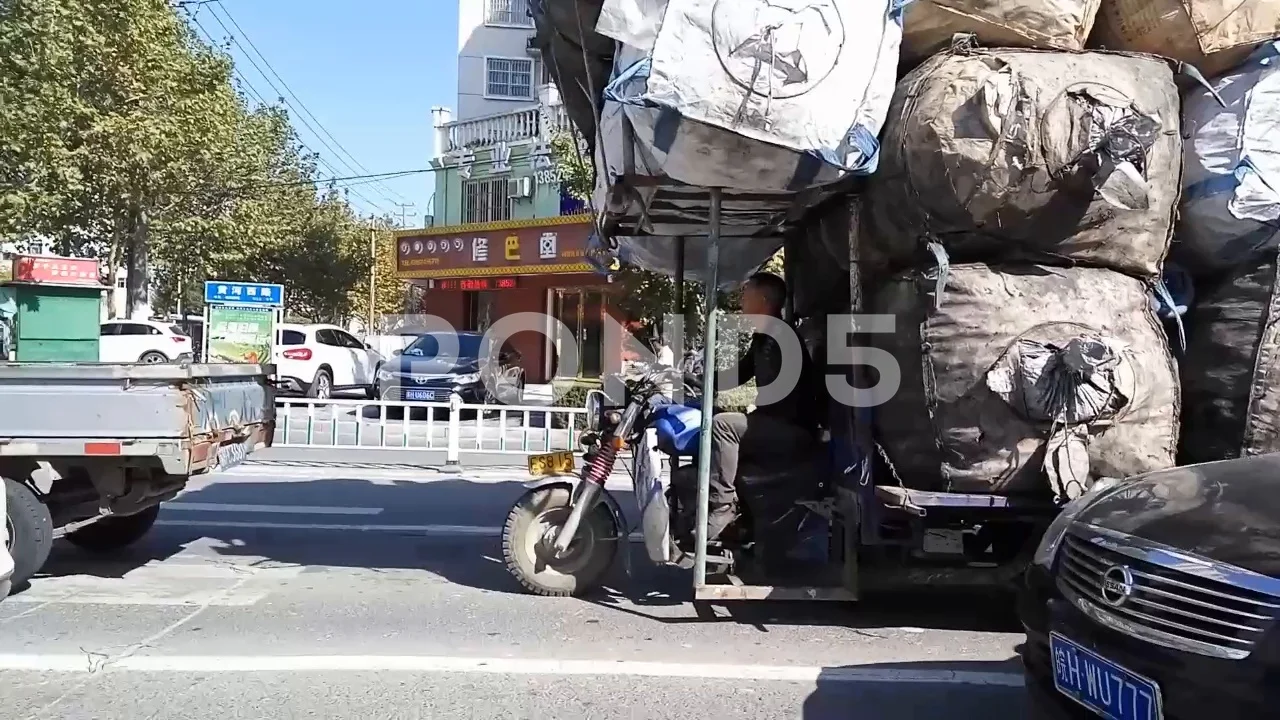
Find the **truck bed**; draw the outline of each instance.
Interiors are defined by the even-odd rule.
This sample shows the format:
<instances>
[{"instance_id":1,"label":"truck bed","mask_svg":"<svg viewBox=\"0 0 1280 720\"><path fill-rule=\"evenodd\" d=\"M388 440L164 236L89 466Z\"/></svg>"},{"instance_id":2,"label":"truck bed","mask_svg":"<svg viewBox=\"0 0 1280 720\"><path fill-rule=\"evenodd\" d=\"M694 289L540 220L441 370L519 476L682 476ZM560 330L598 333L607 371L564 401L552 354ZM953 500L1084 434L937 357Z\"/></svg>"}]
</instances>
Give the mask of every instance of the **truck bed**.
<instances>
[{"instance_id":1,"label":"truck bed","mask_svg":"<svg viewBox=\"0 0 1280 720\"><path fill-rule=\"evenodd\" d=\"M217 466L220 452L237 463L246 453L270 443L274 427L274 392L269 380L273 365L203 364L7 363L0 363L0 455L52 456L99 455L161 455L167 472L184 475Z\"/></svg>"}]
</instances>

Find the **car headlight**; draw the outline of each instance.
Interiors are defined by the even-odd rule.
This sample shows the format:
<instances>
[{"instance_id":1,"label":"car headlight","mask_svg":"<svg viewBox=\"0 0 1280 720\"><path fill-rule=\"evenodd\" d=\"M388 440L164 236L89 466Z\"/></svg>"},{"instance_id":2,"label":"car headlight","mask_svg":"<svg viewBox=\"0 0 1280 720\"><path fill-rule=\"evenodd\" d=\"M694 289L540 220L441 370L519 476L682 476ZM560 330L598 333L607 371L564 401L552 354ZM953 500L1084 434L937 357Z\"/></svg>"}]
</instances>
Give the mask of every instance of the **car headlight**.
<instances>
[{"instance_id":1,"label":"car headlight","mask_svg":"<svg viewBox=\"0 0 1280 720\"><path fill-rule=\"evenodd\" d=\"M466 385L475 383L480 380L480 373L473 373L453 376L453 381L455 385Z\"/></svg>"},{"instance_id":2,"label":"car headlight","mask_svg":"<svg viewBox=\"0 0 1280 720\"><path fill-rule=\"evenodd\" d=\"M388 381L394 379L395 375L393 372L384 368L378 368L376 375L378 380L384 381Z\"/></svg>"},{"instance_id":3,"label":"car headlight","mask_svg":"<svg viewBox=\"0 0 1280 720\"><path fill-rule=\"evenodd\" d=\"M1087 492L1066 504L1047 528L1038 545L1033 556L1032 563L1047 569L1051 568L1055 556L1068 528L1078 515L1100 498L1119 485L1121 481L1111 478L1104 478L1097 481Z\"/></svg>"}]
</instances>

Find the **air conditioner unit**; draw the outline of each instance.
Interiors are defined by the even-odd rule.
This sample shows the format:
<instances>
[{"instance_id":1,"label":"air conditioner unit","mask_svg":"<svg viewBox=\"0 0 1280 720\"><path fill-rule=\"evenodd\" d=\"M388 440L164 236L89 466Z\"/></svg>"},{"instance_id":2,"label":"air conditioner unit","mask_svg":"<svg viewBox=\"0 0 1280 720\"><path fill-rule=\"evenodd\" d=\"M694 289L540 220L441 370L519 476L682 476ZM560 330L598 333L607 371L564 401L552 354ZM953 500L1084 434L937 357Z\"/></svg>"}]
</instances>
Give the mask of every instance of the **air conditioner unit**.
<instances>
[{"instance_id":1,"label":"air conditioner unit","mask_svg":"<svg viewBox=\"0 0 1280 720\"><path fill-rule=\"evenodd\" d=\"M513 199L525 199L533 197L533 179L529 176L523 176L525 177L513 178L508 182L508 198Z\"/></svg>"}]
</instances>

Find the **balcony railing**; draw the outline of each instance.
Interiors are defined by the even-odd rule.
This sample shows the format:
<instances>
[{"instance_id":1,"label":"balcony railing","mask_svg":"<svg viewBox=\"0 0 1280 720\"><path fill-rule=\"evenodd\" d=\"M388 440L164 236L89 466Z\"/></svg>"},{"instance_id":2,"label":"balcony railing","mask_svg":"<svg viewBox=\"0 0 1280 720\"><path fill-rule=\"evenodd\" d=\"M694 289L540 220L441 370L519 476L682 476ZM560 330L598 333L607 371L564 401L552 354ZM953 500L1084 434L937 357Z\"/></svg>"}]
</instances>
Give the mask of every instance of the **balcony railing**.
<instances>
[{"instance_id":1,"label":"balcony railing","mask_svg":"<svg viewBox=\"0 0 1280 720\"><path fill-rule=\"evenodd\" d=\"M449 123L442 128L447 132L446 152L477 149L504 143L510 144L539 139L549 139L557 133L571 129L572 125L563 105L558 104L549 106L534 106L508 112Z\"/></svg>"}]
</instances>

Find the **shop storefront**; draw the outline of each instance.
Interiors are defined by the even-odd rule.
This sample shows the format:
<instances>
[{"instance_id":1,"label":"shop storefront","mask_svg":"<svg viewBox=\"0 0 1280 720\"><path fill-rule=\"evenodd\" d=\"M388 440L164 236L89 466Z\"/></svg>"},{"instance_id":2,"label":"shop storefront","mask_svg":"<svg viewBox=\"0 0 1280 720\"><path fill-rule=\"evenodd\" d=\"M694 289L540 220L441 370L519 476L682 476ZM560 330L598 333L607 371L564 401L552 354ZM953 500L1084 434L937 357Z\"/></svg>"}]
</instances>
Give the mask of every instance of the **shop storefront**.
<instances>
[{"instance_id":1,"label":"shop storefront","mask_svg":"<svg viewBox=\"0 0 1280 720\"><path fill-rule=\"evenodd\" d=\"M586 262L585 253L592 226L589 216L573 216L452 226L401 231L397 232L399 276L423 288L421 305L414 311L442 317L459 330L484 331L499 319L520 312L544 313L564 323L571 331L579 359L577 377L594 378L619 369L621 354L620 338L606 340L605 319L611 316L622 322L611 300L612 286ZM510 338L510 346L519 352L528 382L539 383L561 375L555 361L563 348L541 333L519 333Z\"/></svg>"}]
</instances>

